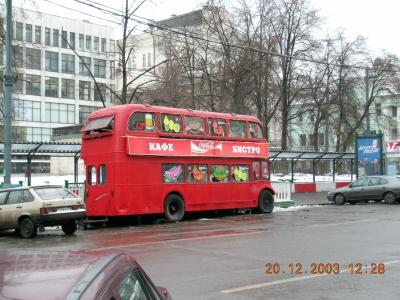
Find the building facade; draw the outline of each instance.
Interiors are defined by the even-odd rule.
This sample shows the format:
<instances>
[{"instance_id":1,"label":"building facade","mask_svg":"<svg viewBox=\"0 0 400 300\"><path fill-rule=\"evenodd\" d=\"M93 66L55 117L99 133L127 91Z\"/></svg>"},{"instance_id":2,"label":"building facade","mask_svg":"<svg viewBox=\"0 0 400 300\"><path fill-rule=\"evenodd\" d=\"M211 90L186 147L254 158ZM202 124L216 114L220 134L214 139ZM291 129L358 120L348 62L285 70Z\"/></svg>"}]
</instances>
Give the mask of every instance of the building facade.
<instances>
[{"instance_id":1,"label":"building facade","mask_svg":"<svg viewBox=\"0 0 400 300\"><path fill-rule=\"evenodd\" d=\"M114 28L109 26L91 23L87 21L67 18L14 7L13 12L13 67L15 79L12 97L13 108L12 117L12 137L13 141L42 142L51 141L54 128L82 124L90 113L104 106L99 95L102 94L107 106L112 102L111 94L108 88L115 89L115 37ZM41 165L32 166L42 171L50 168L48 158L42 158ZM5 48L2 44L0 56L0 63L4 68L5 60ZM22 172L23 164L13 163L13 172ZM5 21L6 9L5 5L0 5L0 14ZM100 88L96 88L90 73L94 76ZM0 120L0 135L3 136L3 126ZM13 162L20 161L14 157Z\"/></svg>"}]
</instances>

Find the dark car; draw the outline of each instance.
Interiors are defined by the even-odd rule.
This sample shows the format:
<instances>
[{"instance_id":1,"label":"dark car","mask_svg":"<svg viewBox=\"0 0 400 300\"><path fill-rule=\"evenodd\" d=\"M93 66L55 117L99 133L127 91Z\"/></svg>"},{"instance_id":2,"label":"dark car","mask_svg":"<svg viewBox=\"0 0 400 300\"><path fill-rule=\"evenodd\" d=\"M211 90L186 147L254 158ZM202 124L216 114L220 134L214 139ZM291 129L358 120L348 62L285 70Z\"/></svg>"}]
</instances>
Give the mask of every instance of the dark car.
<instances>
[{"instance_id":1,"label":"dark car","mask_svg":"<svg viewBox=\"0 0 400 300\"><path fill-rule=\"evenodd\" d=\"M327 196L329 201L331 201L338 205L342 205L346 202L353 204L357 202L374 200L375 201L379 201L384 200L385 203L390 204L396 203L400 197L400 179L389 176L370 176L366 177L363 177L357 180L348 186L336 189L329 192Z\"/></svg>"},{"instance_id":2,"label":"dark car","mask_svg":"<svg viewBox=\"0 0 400 300\"><path fill-rule=\"evenodd\" d=\"M65 299L69 300L76 299L107 299L122 300L129 299L146 300L171 299L165 288L156 287L135 260L126 254L118 253L111 254L85 251L75 251L59 252L55 251L25 252L8 250L0 252L0 299L22 299L39 300Z\"/></svg>"}]
</instances>

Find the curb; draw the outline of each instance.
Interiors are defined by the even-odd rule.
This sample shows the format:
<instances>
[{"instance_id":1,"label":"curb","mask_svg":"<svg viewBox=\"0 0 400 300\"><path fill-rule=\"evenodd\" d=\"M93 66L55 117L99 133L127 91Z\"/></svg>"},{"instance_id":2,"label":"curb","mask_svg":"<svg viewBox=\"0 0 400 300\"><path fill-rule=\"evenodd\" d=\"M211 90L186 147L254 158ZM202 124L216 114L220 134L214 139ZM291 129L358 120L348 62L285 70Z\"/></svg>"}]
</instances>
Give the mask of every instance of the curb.
<instances>
[{"instance_id":1,"label":"curb","mask_svg":"<svg viewBox=\"0 0 400 300\"><path fill-rule=\"evenodd\" d=\"M274 204L276 207L285 208L291 207L295 205L295 202L292 200L277 200L279 201L274 201Z\"/></svg>"}]
</instances>

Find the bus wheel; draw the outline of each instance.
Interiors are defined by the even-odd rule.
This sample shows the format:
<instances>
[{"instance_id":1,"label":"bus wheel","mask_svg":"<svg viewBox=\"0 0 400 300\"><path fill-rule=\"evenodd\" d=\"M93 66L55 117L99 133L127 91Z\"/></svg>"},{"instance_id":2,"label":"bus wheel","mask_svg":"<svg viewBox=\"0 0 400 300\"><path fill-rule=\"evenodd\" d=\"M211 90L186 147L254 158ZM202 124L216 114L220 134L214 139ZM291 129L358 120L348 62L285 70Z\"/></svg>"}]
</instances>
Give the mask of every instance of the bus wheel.
<instances>
[{"instance_id":1,"label":"bus wheel","mask_svg":"<svg viewBox=\"0 0 400 300\"><path fill-rule=\"evenodd\" d=\"M178 222L182 220L185 212L185 207L183 199L178 195L174 194L170 194L166 199L164 205L164 213L165 217L168 222Z\"/></svg>"},{"instance_id":2,"label":"bus wheel","mask_svg":"<svg viewBox=\"0 0 400 300\"><path fill-rule=\"evenodd\" d=\"M273 196L270 191L266 190L263 190L260 194L258 204L258 212L263 213L270 213L273 211L274 207L274 200Z\"/></svg>"}]
</instances>

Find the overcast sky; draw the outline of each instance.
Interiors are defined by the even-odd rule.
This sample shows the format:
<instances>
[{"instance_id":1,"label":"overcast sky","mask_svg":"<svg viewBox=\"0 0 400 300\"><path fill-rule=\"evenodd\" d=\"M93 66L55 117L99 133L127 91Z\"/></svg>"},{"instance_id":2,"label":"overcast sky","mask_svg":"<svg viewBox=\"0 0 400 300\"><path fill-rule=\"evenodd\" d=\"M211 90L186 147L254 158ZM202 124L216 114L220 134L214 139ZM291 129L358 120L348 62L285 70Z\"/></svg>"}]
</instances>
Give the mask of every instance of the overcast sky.
<instances>
[{"instance_id":1,"label":"overcast sky","mask_svg":"<svg viewBox=\"0 0 400 300\"><path fill-rule=\"evenodd\" d=\"M331 32L339 28L343 29L349 38L353 38L358 35L366 37L368 41L368 47L376 53L383 49L400 56L400 43L399 39L400 21L400 0L309 0L314 7L320 11L320 16L324 18L324 27L321 28L326 32ZM32 4L32 0L13 0L14 6L20 6L48 13L80 19L86 18L95 23L102 23L102 20L96 19L80 13L71 11L49 2L54 2L87 13L101 17L117 20L117 17L112 17L101 13L84 5L78 3L74 0L33 0L35 5ZM147 0L140 8L136 14L150 19L158 20L167 18L174 14L182 14L200 8L203 1L195 0ZM109 6L120 9L124 0L90 0ZM135 0L138 5L142 0Z\"/></svg>"}]
</instances>

